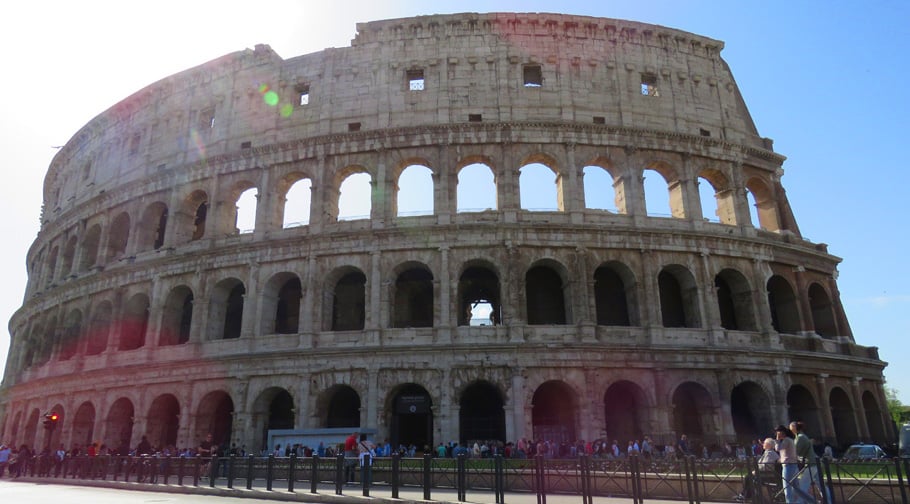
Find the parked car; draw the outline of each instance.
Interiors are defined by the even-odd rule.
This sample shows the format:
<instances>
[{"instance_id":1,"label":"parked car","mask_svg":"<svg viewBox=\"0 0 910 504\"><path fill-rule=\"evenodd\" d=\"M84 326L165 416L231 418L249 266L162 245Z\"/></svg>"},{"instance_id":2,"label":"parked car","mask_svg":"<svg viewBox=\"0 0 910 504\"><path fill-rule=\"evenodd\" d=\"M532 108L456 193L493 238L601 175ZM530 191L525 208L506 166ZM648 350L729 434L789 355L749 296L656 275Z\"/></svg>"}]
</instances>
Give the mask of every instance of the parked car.
<instances>
[{"instance_id":1,"label":"parked car","mask_svg":"<svg viewBox=\"0 0 910 504\"><path fill-rule=\"evenodd\" d=\"M842 457L843 459L864 460L871 460L887 458L886 454L880 446L872 444L856 444L850 446L844 453Z\"/></svg>"}]
</instances>

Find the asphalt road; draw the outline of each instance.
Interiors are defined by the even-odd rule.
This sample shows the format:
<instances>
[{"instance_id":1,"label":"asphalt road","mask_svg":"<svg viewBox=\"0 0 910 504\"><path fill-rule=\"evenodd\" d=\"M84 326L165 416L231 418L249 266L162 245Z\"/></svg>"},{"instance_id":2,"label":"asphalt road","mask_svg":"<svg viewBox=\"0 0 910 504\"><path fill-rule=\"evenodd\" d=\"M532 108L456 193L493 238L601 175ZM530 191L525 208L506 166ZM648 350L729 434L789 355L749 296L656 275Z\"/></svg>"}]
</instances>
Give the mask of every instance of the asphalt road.
<instances>
[{"instance_id":1,"label":"asphalt road","mask_svg":"<svg viewBox=\"0 0 910 504\"><path fill-rule=\"evenodd\" d=\"M229 504L274 503L274 500L256 499L206 495L195 495L179 493L166 493L66 485L20 482L4 479L0 481L0 499L6 503L29 504L148 504L154 503Z\"/></svg>"}]
</instances>

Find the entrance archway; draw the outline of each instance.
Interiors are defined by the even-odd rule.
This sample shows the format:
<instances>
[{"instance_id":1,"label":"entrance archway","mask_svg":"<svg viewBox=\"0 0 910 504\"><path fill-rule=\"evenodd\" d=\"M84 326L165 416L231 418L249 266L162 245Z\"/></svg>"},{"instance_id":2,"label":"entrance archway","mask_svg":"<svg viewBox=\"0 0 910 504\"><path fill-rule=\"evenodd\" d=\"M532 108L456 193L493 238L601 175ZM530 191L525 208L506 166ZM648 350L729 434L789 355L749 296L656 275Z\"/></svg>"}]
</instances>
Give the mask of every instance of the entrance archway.
<instances>
[{"instance_id":1,"label":"entrance archway","mask_svg":"<svg viewBox=\"0 0 910 504\"><path fill-rule=\"evenodd\" d=\"M577 399L573 390L564 382L555 380L546 382L539 386L532 397L532 434L534 439L560 442L574 442L576 438L576 420L575 415Z\"/></svg>"},{"instance_id":2,"label":"entrance archway","mask_svg":"<svg viewBox=\"0 0 910 504\"><path fill-rule=\"evenodd\" d=\"M644 392L639 386L629 381L620 381L611 385L604 394L605 429L609 439L626 441L633 440L639 440L643 438L643 427L647 425L647 418L643 409L647 402Z\"/></svg>"},{"instance_id":3,"label":"entrance archway","mask_svg":"<svg viewBox=\"0 0 910 504\"><path fill-rule=\"evenodd\" d=\"M757 384L753 382L743 382L732 389L730 403L734 430L738 439L743 442L756 439L772 431L774 425L771 416L771 407L769 398L763 389Z\"/></svg>"},{"instance_id":4,"label":"entrance archway","mask_svg":"<svg viewBox=\"0 0 910 504\"><path fill-rule=\"evenodd\" d=\"M459 442L463 444L475 441L487 441L492 440L505 441L505 418L502 395L495 385L485 381L479 381L471 384L462 392L459 411Z\"/></svg>"},{"instance_id":5,"label":"entrance archway","mask_svg":"<svg viewBox=\"0 0 910 504\"><path fill-rule=\"evenodd\" d=\"M420 449L426 450L433 446L433 425L432 402L430 395L422 386L412 383L400 386L392 395L390 407L390 435L393 446L402 444L406 446L413 445Z\"/></svg>"}]
</instances>

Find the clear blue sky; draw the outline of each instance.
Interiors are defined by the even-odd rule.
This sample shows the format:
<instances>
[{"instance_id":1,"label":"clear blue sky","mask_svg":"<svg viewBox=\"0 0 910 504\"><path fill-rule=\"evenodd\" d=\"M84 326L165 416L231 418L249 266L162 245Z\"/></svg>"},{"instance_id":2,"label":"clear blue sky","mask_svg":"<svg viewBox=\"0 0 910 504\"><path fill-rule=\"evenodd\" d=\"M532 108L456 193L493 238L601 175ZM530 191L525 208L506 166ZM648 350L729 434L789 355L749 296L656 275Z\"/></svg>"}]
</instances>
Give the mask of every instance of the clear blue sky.
<instances>
[{"instance_id":1,"label":"clear blue sky","mask_svg":"<svg viewBox=\"0 0 910 504\"><path fill-rule=\"evenodd\" d=\"M414 2L351 1L325 4L314 2L157 1L153 2L40 1L3 3L0 7L0 40L5 51L0 86L0 126L4 181L0 189L5 245L0 252L5 289L0 294L0 320L7 320L21 304L25 281L25 254L37 231L43 176L57 146L64 144L85 123L111 105L156 80L231 52L266 42L284 58L348 44L354 34L356 22L432 13L509 11L565 13L629 19L681 29L726 42L722 55L729 64L761 135L775 139L775 150L787 157L783 182L804 237L829 244L829 252L844 258L837 283L857 342L880 348L881 358L891 363L884 374L905 404L910 404L910 366L906 365L910 330L910 276L903 257L910 244L905 206L907 181L899 174L906 169L899 147L908 140L903 125L910 114L907 88L910 44L910 1L661 1L458 1ZM10 337L6 330L0 331L0 362L4 362Z\"/></svg>"}]
</instances>

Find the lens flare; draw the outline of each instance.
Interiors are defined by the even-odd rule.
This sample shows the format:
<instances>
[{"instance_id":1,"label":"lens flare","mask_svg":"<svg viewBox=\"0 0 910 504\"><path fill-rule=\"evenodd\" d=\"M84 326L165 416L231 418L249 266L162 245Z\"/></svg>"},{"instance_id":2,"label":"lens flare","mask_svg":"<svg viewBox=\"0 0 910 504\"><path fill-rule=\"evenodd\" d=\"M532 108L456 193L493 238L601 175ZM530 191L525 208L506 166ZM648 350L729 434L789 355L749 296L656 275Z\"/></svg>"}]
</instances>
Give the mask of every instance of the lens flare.
<instances>
[{"instance_id":1,"label":"lens flare","mask_svg":"<svg viewBox=\"0 0 910 504\"><path fill-rule=\"evenodd\" d=\"M284 104L280 109L280 115L285 118L290 117L293 113L294 109L293 105L288 104Z\"/></svg>"},{"instance_id":2,"label":"lens flare","mask_svg":"<svg viewBox=\"0 0 910 504\"><path fill-rule=\"evenodd\" d=\"M279 97L277 93L273 91L268 91L263 94L263 99L266 104L273 107L277 105L279 101Z\"/></svg>"}]
</instances>

